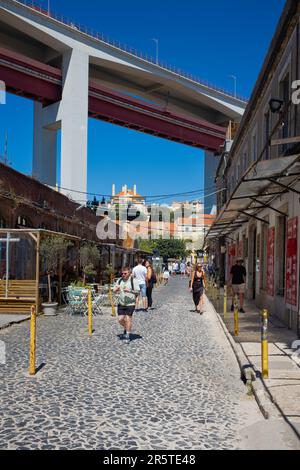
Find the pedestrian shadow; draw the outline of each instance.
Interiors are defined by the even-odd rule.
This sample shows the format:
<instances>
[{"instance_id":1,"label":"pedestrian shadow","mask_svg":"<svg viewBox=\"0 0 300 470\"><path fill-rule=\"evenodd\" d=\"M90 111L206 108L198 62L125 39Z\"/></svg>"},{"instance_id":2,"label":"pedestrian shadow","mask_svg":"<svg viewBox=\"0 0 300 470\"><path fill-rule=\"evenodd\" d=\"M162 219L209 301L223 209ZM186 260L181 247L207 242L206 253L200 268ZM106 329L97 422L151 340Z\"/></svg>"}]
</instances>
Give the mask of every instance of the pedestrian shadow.
<instances>
[{"instance_id":1,"label":"pedestrian shadow","mask_svg":"<svg viewBox=\"0 0 300 470\"><path fill-rule=\"evenodd\" d=\"M140 335L136 334L132 334L130 338L131 338L131 342L136 341L142 340L144 338Z\"/></svg>"},{"instance_id":2,"label":"pedestrian shadow","mask_svg":"<svg viewBox=\"0 0 300 470\"><path fill-rule=\"evenodd\" d=\"M131 334L130 337L131 342L141 340L144 338L140 335L136 334ZM124 334L119 334L117 335L120 341L124 341L126 338L122 335Z\"/></svg>"},{"instance_id":3,"label":"pedestrian shadow","mask_svg":"<svg viewBox=\"0 0 300 470\"><path fill-rule=\"evenodd\" d=\"M36 374L37 374L43 370L46 366L46 365L47 364L44 363L40 364L40 366L36 368Z\"/></svg>"}]
</instances>

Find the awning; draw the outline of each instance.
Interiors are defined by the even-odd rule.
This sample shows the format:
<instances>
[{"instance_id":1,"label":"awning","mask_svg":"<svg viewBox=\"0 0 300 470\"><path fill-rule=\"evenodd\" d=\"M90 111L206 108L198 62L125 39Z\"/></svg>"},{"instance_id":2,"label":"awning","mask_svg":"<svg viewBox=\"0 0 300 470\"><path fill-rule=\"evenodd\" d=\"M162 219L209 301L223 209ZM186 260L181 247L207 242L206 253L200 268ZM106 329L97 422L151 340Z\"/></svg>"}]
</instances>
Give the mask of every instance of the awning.
<instances>
[{"instance_id":1,"label":"awning","mask_svg":"<svg viewBox=\"0 0 300 470\"><path fill-rule=\"evenodd\" d=\"M222 237L226 237L253 218L259 221L268 223L259 217L259 213L267 207L281 215L285 216L286 214L272 207L272 202L279 196L289 191L294 192L300 196L300 192L295 190L293 187L299 180L300 174L300 154L290 156L282 157L276 159L260 161L253 165L243 177L240 181L227 204L218 216L216 221L210 229L206 236L205 241L211 240Z\"/></svg>"}]
</instances>

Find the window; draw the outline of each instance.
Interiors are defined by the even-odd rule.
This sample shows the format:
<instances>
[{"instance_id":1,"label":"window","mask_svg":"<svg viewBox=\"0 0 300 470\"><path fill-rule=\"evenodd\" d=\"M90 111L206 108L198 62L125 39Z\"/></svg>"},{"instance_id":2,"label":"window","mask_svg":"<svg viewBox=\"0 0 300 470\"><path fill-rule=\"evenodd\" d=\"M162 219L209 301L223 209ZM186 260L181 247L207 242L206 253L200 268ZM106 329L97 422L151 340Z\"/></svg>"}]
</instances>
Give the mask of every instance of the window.
<instances>
[{"instance_id":1,"label":"window","mask_svg":"<svg viewBox=\"0 0 300 470\"><path fill-rule=\"evenodd\" d=\"M290 92L291 88L290 81L290 75L288 72L280 82L279 87L279 95L284 104L284 108L286 111L284 115L282 126L281 137L284 138L288 138L290 135L290 111L288 107L290 100ZM287 145L283 145L280 152L285 153L288 148L288 146Z\"/></svg>"},{"instance_id":2,"label":"window","mask_svg":"<svg viewBox=\"0 0 300 470\"><path fill-rule=\"evenodd\" d=\"M6 222L0 215L0 228L6 228Z\"/></svg>"},{"instance_id":3,"label":"window","mask_svg":"<svg viewBox=\"0 0 300 470\"><path fill-rule=\"evenodd\" d=\"M258 156L257 153L257 137L256 132L254 135L253 133L252 140L252 162L254 162L256 161Z\"/></svg>"},{"instance_id":4,"label":"window","mask_svg":"<svg viewBox=\"0 0 300 470\"><path fill-rule=\"evenodd\" d=\"M17 228L31 228L33 227L30 221L30 220L25 217L21 216L19 216L17 220Z\"/></svg>"},{"instance_id":5,"label":"window","mask_svg":"<svg viewBox=\"0 0 300 470\"><path fill-rule=\"evenodd\" d=\"M264 131L265 135L264 146L266 146L265 155L265 160L269 160L270 156L270 148L269 144L270 136L270 111L267 111L264 116Z\"/></svg>"},{"instance_id":6,"label":"window","mask_svg":"<svg viewBox=\"0 0 300 470\"><path fill-rule=\"evenodd\" d=\"M245 173L248 167L248 161L247 152L248 154L247 150L244 150L243 157L243 174Z\"/></svg>"}]
</instances>

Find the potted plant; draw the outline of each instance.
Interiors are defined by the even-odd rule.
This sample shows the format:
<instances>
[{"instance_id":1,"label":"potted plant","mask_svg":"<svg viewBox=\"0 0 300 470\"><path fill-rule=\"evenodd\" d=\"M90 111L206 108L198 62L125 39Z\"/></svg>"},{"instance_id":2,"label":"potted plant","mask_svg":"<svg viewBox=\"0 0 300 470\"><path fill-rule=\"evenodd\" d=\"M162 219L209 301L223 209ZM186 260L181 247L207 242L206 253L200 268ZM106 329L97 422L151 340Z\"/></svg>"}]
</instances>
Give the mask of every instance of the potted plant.
<instances>
[{"instance_id":1,"label":"potted plant","mask_svg":"<svg viewBox=\"0 0 300 470\"><path fill-rule=\"evenodd\" d=\"M100 253L96 245L92 243L85 243L80 250L80 265L82 269L83 273L83 284L86 285L86 278L89 276L96 276L97 272L94 267L99 263L100 257Z\"/></svg>"},{"instance_id":2,"label":"potted plant","mask_svg":"<svg viewBox=\"0 0 300 470\"><path fill-rule=\"evenodd\" d=\"M42 308L45 316L57 316L58 302L53 302L51 280L51 275L57 272L58 263L62 264L67 258L67 249L73 244L61 237L54 236L52 237L50 236L42 240L40 250L41 258L45 269L47 273L48 293L48 302L42 303Z\"/></svg>"}]
</instances>

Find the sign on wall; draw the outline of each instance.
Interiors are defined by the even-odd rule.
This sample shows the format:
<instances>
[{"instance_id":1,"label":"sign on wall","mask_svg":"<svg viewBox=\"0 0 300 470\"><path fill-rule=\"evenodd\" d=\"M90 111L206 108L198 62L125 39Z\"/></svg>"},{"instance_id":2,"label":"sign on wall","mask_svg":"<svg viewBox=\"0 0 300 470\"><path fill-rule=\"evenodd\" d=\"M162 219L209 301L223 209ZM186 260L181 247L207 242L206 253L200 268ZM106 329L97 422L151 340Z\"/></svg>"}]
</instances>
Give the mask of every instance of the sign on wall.
<instances>
[{"instance_id":1,"label":"sign on wall","mask_svg":"<svg viewBox=\"0 0 300 470\"><path fill-rule=\"evenodd\" d=\"M231 280L230 273L236 257L236 244L232 244L229 246L228 253L228 272L227 274L228 284Z\"/></svg>"},{"instance_id":2,"label":"sign on wall","mask_svg":"<svg viewBox=\"0 0 300 470\"><path fill-rule=\"evenodd\" d=\"M269 229L268 233L267 252L267 294L272 297L274 297L275 293L275 286L274 277L275 269L274 271L275 261L275 227Z\"/></svg>"},{"instance_id":3,"label":"sign on wall","mask_svg":"<svg viewBox=\"0 0 300 470\"><path fill-rule=\"evenodd\" d=\"M285 300L286 304L290 306L297 307L298 303L298 289L297 285L298 255L298 217L288 220L287 225L287 246L286 253L287 251L286 260L286 296Z\"/></svg>"}]
</instances>

